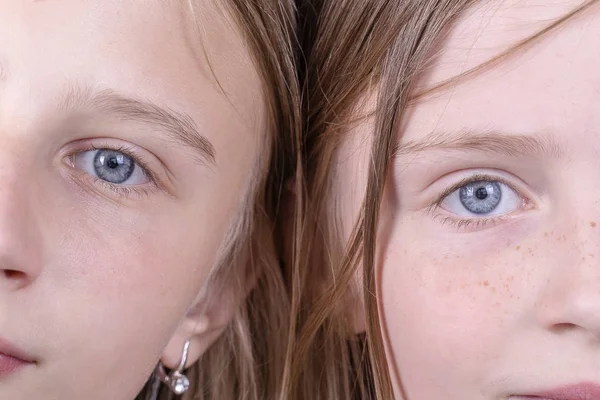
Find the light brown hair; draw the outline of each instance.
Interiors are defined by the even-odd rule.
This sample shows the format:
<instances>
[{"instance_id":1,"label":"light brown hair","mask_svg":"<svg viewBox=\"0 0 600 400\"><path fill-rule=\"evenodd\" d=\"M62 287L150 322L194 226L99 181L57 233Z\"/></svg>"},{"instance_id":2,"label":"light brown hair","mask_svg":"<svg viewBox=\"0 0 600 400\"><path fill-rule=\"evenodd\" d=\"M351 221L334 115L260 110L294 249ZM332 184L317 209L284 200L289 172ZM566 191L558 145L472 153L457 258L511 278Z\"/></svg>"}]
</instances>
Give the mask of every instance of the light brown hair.
<instances>
[{"instance_id":1,"label":"light brown hair","mask_svg":"<svg viewBox=\"0 0 600 400\"><path fill-rule=\"evenodd\" d=\"M308 0L303 4L302 44L306 65L303 71L305 135L304 190L297 190L300 223L296 230L292 293L293 336L285 380L290 399L393 399L390 375L384 355L384 333L381 328L378 310L375 258L376 238L379 210L389 165L392 158L404 110L415 98L432 94L486 69L528 47L563 23L585 10L597 1L586 1L566 15L489 61L422 93L414 93L416 77L432 62L445 33L466 9L481 2L470 0ZM366 116L357 115L362 98L371 91L377 93L367 185L360 212L349 241L345 244L337 234L335 216L335 193L331 193L335 155L350 128ZM367 327L366 335L356 336L351 330L349 317L341 306L346 300L357 270L362 265L363 290Z\"/></svg>"},{"instance_id":2,"label":"light brown hair","mask_svg":"<svg viewBox=\"0 0 600 400\"><path fill-rule=\"evenodd\" d=\"M256 99L267 104L268 126L262 152L253 171L254 179L249 184L239 215L234 220L220 252L221 256L208 279L208 285L237 285L239 293L246 293L246 276L256 276L256 283L222 335L197 362L185 371L191 383L190 389L181 399L258 400L275 398L280 394L287 338L286 333L289 319L289 302L281 268L279 251L275 238L275 221L280 208L283 183L295 169L300 131L300 99L296 69L296 10L292 0L258 0L254 1L231 0L224 2L225 11L231 15L244 37L263 85L264 99ZM151 394L151 381L136 398L144 400ZM162 386L158 399L171 399L176 397ZM196 0L187 0L187 13L194 14Z\"/></svg>"}]
</instances>

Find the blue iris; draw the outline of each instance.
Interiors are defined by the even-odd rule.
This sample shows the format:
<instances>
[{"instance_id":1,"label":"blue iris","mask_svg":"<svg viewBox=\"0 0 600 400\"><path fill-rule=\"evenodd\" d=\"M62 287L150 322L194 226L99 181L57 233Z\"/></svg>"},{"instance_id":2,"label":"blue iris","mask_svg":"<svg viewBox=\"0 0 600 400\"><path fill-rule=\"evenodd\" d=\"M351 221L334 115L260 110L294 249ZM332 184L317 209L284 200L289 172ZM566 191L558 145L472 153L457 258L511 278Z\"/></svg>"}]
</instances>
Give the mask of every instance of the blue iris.
<instances>
[{"instance_id":1,"label":"blue iris","mask_svg":"<svg viewBox=\"0 0 600 400\"><path fill-rule=\"evenodd\" d=\"M135 167L135 163L132 158L120 152L107 149L98 150L94 158L94 170L99 178L108 182L116 184L120 184L128 180L133 174Z\"/></svg>"},{"instance_id":2,"label":"blue iris","mask_svg":"<svg viewBox=\"0 0 600 400\"><path fill-rule=\"evenodd\" d=\"M490 213L496 209L500 203L502 198L501 188L499 183L491 181L479 181L468 183L459 189L459 197L462 204L468 211L474 214L483 215Z\"/></svg>"}]
</instances>

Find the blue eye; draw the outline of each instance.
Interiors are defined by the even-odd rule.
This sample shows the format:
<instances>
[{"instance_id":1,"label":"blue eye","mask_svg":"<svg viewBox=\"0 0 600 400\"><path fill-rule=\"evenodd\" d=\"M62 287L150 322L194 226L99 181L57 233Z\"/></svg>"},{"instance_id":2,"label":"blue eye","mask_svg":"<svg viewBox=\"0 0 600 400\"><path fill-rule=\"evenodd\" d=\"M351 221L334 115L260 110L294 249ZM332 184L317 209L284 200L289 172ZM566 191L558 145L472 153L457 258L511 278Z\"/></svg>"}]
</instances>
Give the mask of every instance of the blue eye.
<instances>
[{"instance_id":1,"label":"blue eye","mask_svg":"<svg viewBox=\"0 0 600 400\"><path fill-rule=\"evenodd\" d=\"M80 169L94 177L113 184L124 185L138 185L146 183L150 181L144 169L138 165L134 158L122 152L110 149L96 149L75 154L72 158L74 167Z\"/></svg>"},{"instance_id":2,"label":"blue eye","mask_svg":"<svg viewBox=\"0 0 600 400\"><path fill-rule=\"evenodd\" d=\"M460 188L458 193L460 201L464 208L470 212L483 215L488 214L496 209L502 200L502 189L499 183L496 182L481 181L470 183Z\"/></svg>"},{"instance_id":3,"label":"blue eye","mask_svg":"<svg viewBox=\"0 0 600 400\"><path fill-rule=\"evenodd\" d=\"M450 194L442 201L441 206L448 211L462 217L475 217L494 216L510 214L520 208L523 204L523 200L515 191L505 184L498 181L488 180L479 180L471 182L465 184Z\"/></svg>"}]
</instances>

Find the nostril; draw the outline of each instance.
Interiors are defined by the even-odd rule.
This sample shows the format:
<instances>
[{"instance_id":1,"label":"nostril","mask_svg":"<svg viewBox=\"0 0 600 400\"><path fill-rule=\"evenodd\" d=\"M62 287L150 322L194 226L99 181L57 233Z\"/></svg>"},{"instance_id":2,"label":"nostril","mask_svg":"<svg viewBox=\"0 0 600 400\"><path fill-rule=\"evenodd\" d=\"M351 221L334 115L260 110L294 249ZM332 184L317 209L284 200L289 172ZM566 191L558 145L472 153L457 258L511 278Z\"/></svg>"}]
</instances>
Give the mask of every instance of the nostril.
<instances>
[{"instance_id":1,"label":"nostril","mask_svg":"<svg viewBox=\"0 0 600 400\"><path fill-rule=\"evenodd\" d=\"M6 278L13 280L20 280L25 278L25 273L21 271L6 269L5 268L4 273Z\"/></svg>"},{"instance_id":2,"label":"nostril","mask_svg":"<svg viewBox=\"0 0 600 400\"><path fill-rule=\"evenodd\" d=\"M553 324L552 330L556 333L561 333L573 330L577 328L577 325L572 323L558 323L554 325Z\"/></svg>"}]
</instances>

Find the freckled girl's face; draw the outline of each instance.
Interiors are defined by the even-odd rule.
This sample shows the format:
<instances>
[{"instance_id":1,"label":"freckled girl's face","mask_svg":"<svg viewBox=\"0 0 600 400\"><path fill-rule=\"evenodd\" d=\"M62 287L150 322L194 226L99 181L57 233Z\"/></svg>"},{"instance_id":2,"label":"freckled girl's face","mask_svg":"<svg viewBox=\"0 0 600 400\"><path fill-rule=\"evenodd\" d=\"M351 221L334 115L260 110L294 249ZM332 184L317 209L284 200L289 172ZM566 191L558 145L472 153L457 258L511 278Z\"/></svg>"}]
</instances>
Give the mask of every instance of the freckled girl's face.
<instances>
[{"instance_id":1,"label":"freckled girl's face","mask_svg":"<svg viewBox=\"0 0 600 400\"><path fill-rule=\"evenodd\" d=\"M264 115L260 81L233 20L212 2L198 1L200 29L191 22L189 10L177 2L161 1L0 0L0 270L0 351L5 351L4 341L18 347L37 362L6 376L0 367L0 399L132 399L144 383L180 321L199 292L218 255L225 234L236 217L264 137ZM216 83L213 71L225 90L227 98Z\"/></svg>"},{"instance_id":2,"label":"freckled girl's face","mask_svg":"<svg viewBox=\"0 0 600 400\"><path fill-rule=\"evenodd\" d=\"M563 386L589 383L600 385L600 112L600 10L595 6L528 50L513 57L480 76L470 78L451 89L422 102L407 112L398 155L393 161L385 196L378 245L379 285L388 356L397 398L412 400L441 399L522 399L526 394L555 399L599 399L600 390L587 389L544 396L540 393ZM424 86L428 87L484 62L574 8L579 2L491 2L472 10L457 23ZM342 178L350 179L368 163L358 162L351 145L339 159L356 169L340 167ZM354 132L361 149L366 150L360 136L368 134L373 127L365 125Z\"/></svg>"}]
</instances>

